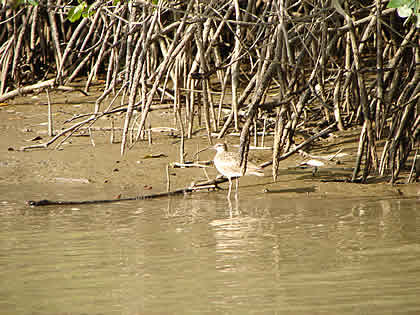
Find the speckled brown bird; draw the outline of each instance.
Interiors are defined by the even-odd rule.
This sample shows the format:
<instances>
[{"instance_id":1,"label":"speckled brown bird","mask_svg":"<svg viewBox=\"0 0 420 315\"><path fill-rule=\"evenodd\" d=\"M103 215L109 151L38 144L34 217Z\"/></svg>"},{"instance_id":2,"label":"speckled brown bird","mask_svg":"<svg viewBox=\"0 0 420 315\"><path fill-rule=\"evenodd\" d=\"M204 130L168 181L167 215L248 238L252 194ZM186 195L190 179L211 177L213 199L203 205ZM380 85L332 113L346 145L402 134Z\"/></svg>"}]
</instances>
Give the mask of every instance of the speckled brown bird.
<instances>
[{"instance_id":1,"label":"speckled brown bird","mask_svg":"<svg viewBox=\"0 0 420 315\"><path fill-rule=\"evenodd\" d=\"M232 178L240 177L242 176L240 162L240 157L238 153L228 151L226 143L218 143L213 147L217 152L214 158L214 164L217 170L224 176L228 178L229 182L229 191L228 195L230 195L232 184ZM264 170L260 167L249 161L248 161L245 175L249 175L264 176ZM236 184L236 193L238 190L238 185L239 179L237 179Z\"/></svg>"}]
</instances>

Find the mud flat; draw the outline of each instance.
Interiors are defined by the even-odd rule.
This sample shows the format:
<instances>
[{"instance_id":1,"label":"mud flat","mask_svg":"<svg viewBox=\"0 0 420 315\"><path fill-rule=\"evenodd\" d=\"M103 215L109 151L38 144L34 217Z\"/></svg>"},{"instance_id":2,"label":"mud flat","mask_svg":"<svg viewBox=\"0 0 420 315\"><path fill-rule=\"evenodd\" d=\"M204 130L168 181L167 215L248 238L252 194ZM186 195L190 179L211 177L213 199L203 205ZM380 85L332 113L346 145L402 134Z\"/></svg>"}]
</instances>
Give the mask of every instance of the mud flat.
<instances>
[{"instance_id":1,"label":"mud flat","mask_svg":"<svg viewBox=\"0 0 420 315\"><path fill-rule=\"evenodd\" d=\"M174 127L173 114L169 108L150 112L149 125L153 128L151 145L148 141L138 142L121 157L120 152L120 136L125 114L113 115L114 125L114 143L110 144L110 135L111 117L103 118L93 125L91 130L83 129L67 139L60 139L47 148L21 151L21 148L40 143L44 143L50 139L47 134L47 107L44 95L17 98L0 108L0 188L4 199L11 199L24 201L30 199L108 199L151 194L166 191L167 183L167 166L179 161L179 152L180 140L176 132L170 130ZM311 167L303 169L296 166L309 159L297 154L281 162L277 181L273 182L270 167L266 168L266 176L261 178L247 176L241 180L240 193L264 194L267 199L273 194L288 198L335 198L340 199L365 197L388 198L420 197L420 187L418 183L405 184L409 175L410 170L408 165L400 175L397 185L391 186L386 178L372 178L365 184L338 182L350 177L354 165L358 138L361 130L353 128L342 132L334 132L328 137L315 142L312 146L304 150L312 156L332 156L338 152L341 153L331 162L326 162L314 175ZM58 92L54 95L53 118L56 131L72 123L63 123L74 115L91 111L96 96L85 97ZM205 170L198 168L169 168L171 190L187 187L194 181L207 180L206 172L209 178L216 178L217 172L211 165ZM192 138L185 140L186 161L191 160L195 152L209 145L204 129ZM255 162L262 163L271 159L271 150L251 150L250 155ZM199 158L202 162L211 160L214 154L211 149L200 154ZM234 145L240 143L237 136L229 136L224 139L235 150ZM270 136L265 136L265 146L272 143ZM221 184L221 188L227 188L226 184ZM226 193L221 191L209 193Z\"/></svg>"}]
</instances>

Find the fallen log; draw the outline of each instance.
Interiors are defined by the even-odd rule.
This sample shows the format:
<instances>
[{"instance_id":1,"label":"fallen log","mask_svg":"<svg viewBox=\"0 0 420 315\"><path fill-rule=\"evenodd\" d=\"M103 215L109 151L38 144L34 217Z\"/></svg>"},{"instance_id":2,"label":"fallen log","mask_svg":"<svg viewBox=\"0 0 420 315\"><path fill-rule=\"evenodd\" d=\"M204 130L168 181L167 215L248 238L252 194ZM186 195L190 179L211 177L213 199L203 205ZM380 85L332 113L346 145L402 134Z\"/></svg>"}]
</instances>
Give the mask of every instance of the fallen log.
<instances>
[{"instance_id":1,"label":"fallen log","mask_svg":"<svg viewBox=\"0 0 420 315\"><path fill-rule=\"evenodd\" d=\"M44 199L38 201L30 200L25 203L32 207L44 206L57 205L81 205L94 204L111 203L125 201L143 200L160 198L163 197L167 197L175 195L179 195L189 193L200 190L209 189L216 189L218 184L228 181L228 178L217 178L219 179L210 180L200 183L193 183L188 187L182 188L177 190L147 195L141 195L132 197L111 199L97 200L56 201L52 200Z\"/></svg>"},{"instance_id":2,"label":"fallen log","mask_svg":"<svg viewBox=\"0 0 420 315\"><path fill-rule=\"evenodd\" d=\"M80 92L86 96L88 95L88 94L80 89L75 88L66 86L54 86L55 84L54 79L50 79L45 81L39 82L35 84L18 88L9 92L0 95L0 102L2 102L20 95L25 95L31 93L32 93L36 90L48 88L53 89L65 91L76 91Z\"/></svg>"}]
</instances>

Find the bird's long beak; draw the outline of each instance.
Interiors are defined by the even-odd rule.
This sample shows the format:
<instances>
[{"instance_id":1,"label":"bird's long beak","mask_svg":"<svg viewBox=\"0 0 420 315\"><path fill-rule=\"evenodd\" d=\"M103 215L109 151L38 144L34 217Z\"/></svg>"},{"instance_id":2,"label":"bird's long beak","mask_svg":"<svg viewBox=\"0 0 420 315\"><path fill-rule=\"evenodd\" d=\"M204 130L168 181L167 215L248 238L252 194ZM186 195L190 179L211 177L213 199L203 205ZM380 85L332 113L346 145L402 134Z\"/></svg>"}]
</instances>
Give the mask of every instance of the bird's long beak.
<instances>
[{"instance_id":1,"label":"bird's long beak","mask_svg":"<svg viewBox=\"0 0 420 315\"><path fill-rule=\"evenodd\" d=\"M198 155L198 154L209 149L213 148L213 146L208 146L210 147L207 147L203 149L200 150L193 155L193 161Z\"/></svg>"}]
</instances>

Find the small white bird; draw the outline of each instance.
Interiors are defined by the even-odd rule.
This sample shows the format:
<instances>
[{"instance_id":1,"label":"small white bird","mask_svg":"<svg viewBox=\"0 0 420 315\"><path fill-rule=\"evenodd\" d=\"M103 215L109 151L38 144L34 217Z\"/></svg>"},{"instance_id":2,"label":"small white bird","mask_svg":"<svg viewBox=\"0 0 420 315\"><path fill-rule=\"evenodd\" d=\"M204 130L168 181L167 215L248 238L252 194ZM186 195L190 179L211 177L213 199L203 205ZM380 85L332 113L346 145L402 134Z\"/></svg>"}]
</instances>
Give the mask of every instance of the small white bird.
<instances>
[{"instance_id":1,"label":"small white bird","mask_svg":"<svg viewBox=\"0 0 420 315\"><path fill-rule=\"evenodd\" d=\"M324 165L326 164L321 161L313 159L309 159L311 160L305 161L299 164L299 166L308 166L313 167L312 174L314 177L317 172L319 167L326 166Z\"/></svg>"},{"instance_id":2,"label":"small white bird","mask_svg":"<svg viewBox=\"0 0 420 315\"><path fill-rule=\"evenodd\" d=\"M230 195L232 184L232 178L241 177L242 175L241 171L240 158L239 153L229 152L225 143L218 143L213 147L217 152L214 158L214 164L217 170L223 175L228 178L229 182L229 190L228 195ZM249 175L264 176L264 170L260 167L249 161L248 161L245 175ZM237 179L236 184L236 193L238 190L238 185L239 179Z\"/></svg>"}]
</instances>

